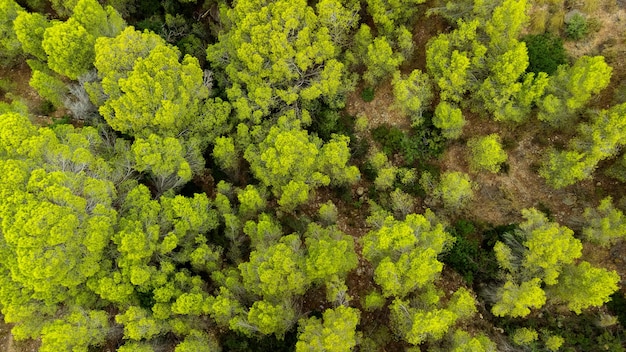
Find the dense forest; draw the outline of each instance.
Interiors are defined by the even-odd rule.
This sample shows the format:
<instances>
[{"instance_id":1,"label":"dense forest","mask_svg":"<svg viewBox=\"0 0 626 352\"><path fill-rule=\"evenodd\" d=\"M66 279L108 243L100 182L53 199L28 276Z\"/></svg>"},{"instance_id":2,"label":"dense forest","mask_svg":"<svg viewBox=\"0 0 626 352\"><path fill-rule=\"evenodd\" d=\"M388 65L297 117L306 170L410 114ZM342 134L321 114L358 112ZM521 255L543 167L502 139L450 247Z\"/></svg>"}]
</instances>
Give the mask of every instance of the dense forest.
<instances>
[{"instance_id":1,"label":"dense forest","mask_svg":"<svg viewBox=\"0 0 626 352\"><path fill-rule=\"evenodd\" d=\"M626 152L626 2L611 0L0 0L0 318L0 351L98 352L321 351L625 351L626 342Z\"/></svg>"}]
</instances>

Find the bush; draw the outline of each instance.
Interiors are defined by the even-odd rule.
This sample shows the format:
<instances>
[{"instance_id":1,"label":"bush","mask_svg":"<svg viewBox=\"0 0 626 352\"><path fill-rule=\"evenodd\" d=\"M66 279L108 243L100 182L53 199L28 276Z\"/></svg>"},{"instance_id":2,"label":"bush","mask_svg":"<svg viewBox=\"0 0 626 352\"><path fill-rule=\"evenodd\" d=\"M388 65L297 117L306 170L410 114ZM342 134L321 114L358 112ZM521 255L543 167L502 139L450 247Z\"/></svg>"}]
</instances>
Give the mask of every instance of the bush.
<instances>
[{"instance_id":1,"label":"bush","mask_svg":"<svg viewBox=\"0 0 626 352\"><path fill-rule=\"evenodd\" d=\"M508 155L503 149L500 141L500 137L496 134L492 134L487 136L472 138L467 144L471 152L470 164L472 171L484 170L495 173L500 171L502 163L506 162Z\"/></svg>"},{"instance_id":2,"label":"bush","mask_svg":"<svg viewBox=\"0 0 626 352\"><path fill-rule=\"evenodd\" d=\"M362 101L369 102L373 101L375 95L374 92L374 88L372 87L366 87L362 90L361 95Z\"/></svg>"},{"instance_id":3,"label":"bush","mask_svg":"<svg viewBox=\"0 0 626 352\"><path fill-rule=\"evenodd\" d=\"M559 65L565 64L567 60L566 52L563 46L563 42L560 38L549 33L537 35L528 35L521 39L526 43L528 51L529 65L526 72L536 72L534 73L544 72L550 74L556 71Z\"/></svg>"},{"instance_id":4,"label":"bush","mask_svg":"<svg viewBox=\"0 0 626 352\"><path fill-rule=\"evenodd\" d=\"M579 13L575 13L569 20L566 26L566 33L567 37L573 40L579 40L584 38L588 34L589 30L587 21L583 15Z\"/></svg>"}]
</instances>

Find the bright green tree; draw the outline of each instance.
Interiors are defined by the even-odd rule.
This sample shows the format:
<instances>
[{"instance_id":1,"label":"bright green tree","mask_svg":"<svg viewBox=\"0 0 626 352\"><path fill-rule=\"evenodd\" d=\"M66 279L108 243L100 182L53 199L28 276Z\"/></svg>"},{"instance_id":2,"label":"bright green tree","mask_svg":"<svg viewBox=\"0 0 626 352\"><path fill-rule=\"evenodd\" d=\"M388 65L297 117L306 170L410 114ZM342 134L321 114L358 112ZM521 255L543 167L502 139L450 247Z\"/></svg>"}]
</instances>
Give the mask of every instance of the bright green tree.
<instances>
[{"instance_id":1,"label":"bright green tree","mask_svg":"<svg viewBox=\"0 0 626 352\"><path fill-rule=\"evenodd\" d=\"M363 239L363 256L374 265L374 281L381 286L384 296L404 297L415 290L429 284L436 278L443 268L443 264L437 260L437 256L451 243L451 237L444 230L443 226L429 218L433 214L427 211L427 216L412 214L407 215L404 221L399 221L390 216L386 217L377 229L368 233Z\"/></svg>"},{"instance_id":2,"label":"bright green tree","mask_svg":"<svg viewBox=\"0 0 626 352\"><path fill-rule=\"evenodd\" d=\"M178 139L170 137L162 138L155 134L150 134L147 139L140 138L136 139L132 146L132 151L135 157L136 169L141 172L148 172L158 192L162 193L170 189L179 187L191 180L193 171L200 163L201 157L197 151L191 150L186 150L185 146L181 144Z\"/></svg>"},{"instance_id":3,"label":"bright green tree","mask_svg":"<svg viewBox=\"0 0 626 352\"><path fill-rule=\"evenodd\" d=\"M405 59L400 53L394 52L391 42L384 36L380 36L373 39L372 43L368 45L364 63L367 69L363 75L363 79L371 86L377 85L381 79L390 75L397 70L400 65Z\"/></svg>"},{"instance_id":4,"label":"bright green tree","mask_svg":"<svg viewBox=\"0 0 626 352\"><path fill-rule=\"evenodd\" d=\"M311 190L320 186L350 184L356 181L360 176L358 169L354 166L347 165L350 155L348 144L349 139L344 136L334 135L330 142L323 144L319 138L311 136L306 131L299 128L287 129L281 128L280 124L270 128L269 132L263 141L257 145L251 144L244 153L244 157L250 164L253 174L266 186L271 188L273 194L280 199L279 204L289 211L293 210L296 206L307 202Z\"/></svg>"},{"instance_id":5,"label":"bright green tree","mask_svg":"<svg viewBox=\"0 0 626 352\"><path fill-rule=\"evenodd\" d=\"M442 135L447 138L455 139L461 136L463 128L466 123L461 110L459 108L452 104L442 101L437 105L433 119L434 126L442 130Z\"/></svg>"},{"instance_id":6,"label":"bright green tree","mask_svg":"<svg viewBox=\"0 0 626 352\"><path fill-rule=\"evenodd\" d=\"M59 108L63 107L64 100L68 91L68 89L64 82L53 73L49 74L42 71L34 70L28 85L34 88L41 97L52 103L54 107Z\"/></svg>"},{"instance_id":7,"label":"bright green tree","mask_svg":"<svg viewBox=\"0 0 626 352\"><path fill-rule=\"evenodd\" d=\"M94 46L96 37L85 29L76 19L70 18L68 21L55 24L45 30L43 38L42 46L47 56L48 66L54 71L71 79L76 80L80 76L88 72L91 68L95 59Z\"/></svg>"},{"instance_id":8,"label":"bright green tree","mask_svg":"<svg viewBox=\"0 0 626 352\"><path fill-rule=\"evenodd\" d=\"M550 77L549 83L546 88L546 94L544 98L537 103L540 109L538 116L539 119L546 122L555 127L563 127L575 121L576 113L580 111L594 95L598 93L608 85L611 77L612 68L606 64L604 57L600 56L591 57L587 56L583 56L576 61L572 67L560 66L556 73Z\"/></svg>"},{"instance_id":9,"label":"bright green tree","mask_svg":"<svg viewBox=\"0 0 626 352\"><path fill-rule=\"evenodd\" d=\"M531 312L530 308L541 308L546 302L546 296L544 290L540 289L541 281L538 277L529 281L522 282L520 286L508 280L504 286L499 289L497 293L498 301L492 308L492 313L497 316L525 317Z\"/></svg>"},{"instance_id":10,"label":"bright green tree","mask_svg":"<svg viewBox=\"0 0 626 352\"><path fill-rule=\"evenodd\" d=\"M44 327L42 331L41 344L40 351L45 352L70 351L86 351L89 346L94 346L103 344L106 340L109 329L109 324L107 312L103 311L85 311L79 308L77 308L65 318L56 320Z\"/></svg>"},{"instance_id":11,"label":"bright green tree","mask_svg":"<svg viewBox=\"0 0 626 352\"><path fill-rule=\"evenodd\" d=\"M197 59L186 55L179 63L180 54L178 50L170 46L163 44L154 47L145 58L137 58L127 76L118 80L121 94L118 96L112 95L100 109L100 113L104 116L110 126L116 130L138 136L146 137L153 133L163 136L176 136L186 134L196 123L201 100L207 97L208 90L203 84L203 72L200 68Z\"/></svg>"},{"instance_id":12,"label":"bright green tree","mask_svg":"<svg viewBox=\"0 0 626 352\"><path fill-rule=\"evenodd\" d=\"M422 114L428 107L433 96L430 81L427 75L419 70L414 70L408 77L403 78L399 71L396 71L392 83L395 99L397 104L406 115L410 116L413 126L419 126L422 122Z\"/></svg>"},{"instance_id":13,"label":"bright green tree","mask_svg":"<svg viewBox=\"0 0 626 352\"><path fill-rule=\"evenodd\" d=\"M379 33L386 35L391 34L397 28L402 25L408 24L409 20L413 18L417 10L417 5L424 3L426 0L366 0L367 8L366 6L367 12L371 15L374 22Z\"/></svg>"},{"instance_id":14,"label":"bright green tree","mask_svg":"<svg viewBox=\"0 0 626 352\"><path fill-rule=\"evenodd\" d=\"M228 78L227 94L241 120L252 119L253 123L258 123L272 112L295 103L302 104L321 99L334 106L343 106L343 97L351 88L350 80L344 66L337 58L340 51L339 47L345 40L332 22L341 20L347 25L356 25L356 21L349 20L352 11L343 8L339 1L332 3L332 12L328 12L329 1L318 4L319 16L304 0L290 1L237 1L232 8L223 8L222 17L226 26L218 43L207 48L208 59L214 66L224 70ZM333 19L333 13L341 16ZM335 44L332 39L338 39L339 43ZM333 28L326 28L329 23Z\"/></svg>"},{"instance_id":15,"label":"bright green tree","mask_svg":"<svg viewBox=\"0 0 626 352\"><path fill-rule=\"evenodd\" d=\"M472 200L474 195L473 190L475 186L468 175L461 172L446 172L441 175L440 180L434 190L434 196L441 200L445 208L455 211L464 207Z\"/></svg>"},{"instance_id":16,"label":"bright green tree","mask_svg":"<svg viewBox=\"0 0 626 352\"><path fill-rule=\"evenodd\" d=\"M303 294L308 286L310 281L305 272L305 261L300 249L301 241L297 235L288 235L280 239L279 242L262 251L253 251L250 255L250 261L238 265L242 275L244 287L251 293L261 296L267 300L280 302L289 297ZM284 284L276 285L277 282L281 282Z\"/></svg>"},{"instance_id":17,"label":"bright green tree","mask_svg":"<svg viewBox=\"0 0 626 352\"><path fill-rule=\"evenodd\" d=\"M473 170L477 171L481 169L496 173L500 170L501 164L507 160L507 154L502 148L499 135L495 134L492 134L487 136L472 138L467 144L471 154L470 163Z\"/></svg>"},{"instance_id":18,"label":"bright green tree","mask_svg":"<svg viewBox=\"0 0 626 352\"><path fill-rule=\"evenodd\" d=\"M0 63L2 66L6 66L10 64L14 64L16 59L22 54L22 49L19 41L14 29L13 24L17 17L22 12L22 8L13 0L0 0L0 7Z\"/></svg>"},{"instance_id":19,"label":"bright green tree","mask_svg":"<svg viewBox=\"0 0 626 352\"><path fill-rule=\"evenodd\" d=\"M583 233L587 239L604 247L609 247L626 235L626 218L621 210L615 208L610 196L603 199L600 203L597 208L586 208L583 215L587 223L583 229Z\"/></svg>"},{"instance_id":20,"label":"bright green tree","mask_svg":"<svg viewBox=\"0 0 626 352\"><path fill-rule=\"evenodd\" d=\"M610 296L619 289L618 285L620 278L616 271L609 271L603 268L598 268L594 267L589 263L584 261L576 265L570 265L565 267L558 284L549 289L550 297L556 301L566 303L568 308L575 313L580 314L582 310L591 307L599 307L610 300Z\"/></svg>"},{"instance_id":21,"label":"bright green tree","mask_svg":"<svg viewBox=\"0 0 626 352\"><path fill-rule=\"evenodd\" d=\"M299 328L298 341L296 345L296 352L320 352L324 351L341 352L349 352L356 346L357 342L356 326L359 322L359 312L357 309L344 306L340 306L334 309L329 309L325 310L321 320L314 317L299 320Z\"/></svg>"},{"instance_id":22,"label":"bright green tree","mask_svg":"<svg viewBox=\"0 0 626 352\"><path fill-rule=\"evenodd\" d=\"M308 279L314 282L323 283L329 281L335 277L343 279L347 276L348 272L357 267L358 261L355 251L353 238L345 234L335 227L324 228L312 222L309 226L305 234L305 241L307 252L305 263L305 269Z\"/></svg>"},{"instance_id":23,"label":"bright green tree","mask_svg":"<svg viewBox=\"0 0 626 352\"><path fill-rule=\"evenodd\" d=\"M14 24L14 28L17 38L21 44L23 52L32 55L42 61L46 61L47 57L42 45L45 30L53 24L46 18L46 17L39 13L30 13L23 10L15 19Z\"/></svg>"}]
</instances>

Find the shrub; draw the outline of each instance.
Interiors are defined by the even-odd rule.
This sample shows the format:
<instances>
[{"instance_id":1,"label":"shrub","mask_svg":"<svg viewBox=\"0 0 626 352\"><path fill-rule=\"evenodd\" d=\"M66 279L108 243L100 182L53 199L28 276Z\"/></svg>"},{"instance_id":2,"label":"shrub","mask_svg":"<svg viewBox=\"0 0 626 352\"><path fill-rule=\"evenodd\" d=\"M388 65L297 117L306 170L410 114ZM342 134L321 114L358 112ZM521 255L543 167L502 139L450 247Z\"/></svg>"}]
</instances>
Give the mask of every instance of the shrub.
<instances>
[{"instance_id":1,"label":"shrub","mask_svg":"<svg viewBox=\"0 0 626 352\"><path fill-rule=\"evenodd\" d=\"M589 30L587 21L583 15L579 13L575 13L569 20L566 26L566 33L567 37L573 40L579 40L584 38L588 34Z\"/></svg>"},{"instance_id":2,"label":"shrub","mask_svg":"<svg viewBox=\"0 0 626 352\"><path fill-rule=\"evenodd\" d=\"M362 90L361 95L361 97L363 101L367 102L371 102L374 98L375 94L374 93L374 88L372 87L366 87Z\"/></svg>"},{"instance_id":3,"label":"shrub","mask_svg":"<svg viewBox=\"0 0 626 352\"><path fill-rule=\"evenodd\" d=\"M473 171L484 170L495 173L499 172L502 164L507 160L507 153L504 151L500 142L500 137L496 134L493 134L483 137L472 138L468 143L471 155L470 163Z\"/></svg>"},{"instance_id":4,"label":"shrub","mask_svg":"<svg viewBox=\"0 0 626 352\"><path fill-rule=\"evenodd\" d=\"M544 72L550 74L556 71L559 65L565 64L567 60L566 52L563 46L563 42L560 38L549 33L537 35L528 35L521 39L526 43L528 52L529 64L526 72L536 72L534 73Z\"/></svg>"}]
</instances>

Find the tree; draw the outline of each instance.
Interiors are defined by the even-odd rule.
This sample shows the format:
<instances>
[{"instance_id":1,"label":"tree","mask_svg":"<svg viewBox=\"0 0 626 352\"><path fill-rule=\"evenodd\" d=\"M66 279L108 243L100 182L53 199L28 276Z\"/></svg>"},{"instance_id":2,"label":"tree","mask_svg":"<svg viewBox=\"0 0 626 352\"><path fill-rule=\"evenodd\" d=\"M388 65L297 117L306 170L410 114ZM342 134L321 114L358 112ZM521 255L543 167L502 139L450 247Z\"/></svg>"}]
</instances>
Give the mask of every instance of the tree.
<instances>
[{"instance_id":1,"label":"tree","mask_svg":"<svg viewBox=\"0 0 626 352\"><path fill-rule=\"evenodd\" d=\"M434 126L442 130L442 135L447 138L454 139L459 138L466 123L461 111L459 108L452 104L442 101L436 106L433 122Z\"/></svg>"},{"instance_id":2,"label":"tree","mask_svg":"<svg viewBox=\"0 0 626 352\"><path fill-rule=\"evenodd\" d=\"M376 85L382 78L387 76L396 71L400 65L405 59L401 54L395 53L389 40L386 37L382 36L373 39L372 43L368 45L365 63L367 69L362 78L370 85Z\"/></svg>"},{"instance_id":3,"label":"tree","mask_svg":"<svg viewBox=\"0 0 626 352\"><path fill-rule=\"evenodd\" d=\"M573 231L548 220L545 215L532 208L521 211L526 220L519 225L519 232L505 237L507 243L497 242L494 249L499 264L507 272L507 283L497 291L497 301L491 311L497 316L526 317L532 308L540 308L549 300L559 303L567 303L569 308L579 314L583 308L602 305L617 288L616 284L619 279L615 272L593 267L587 261L576 265L574 261L582 255L582 243L573 237Z\"/></svg>"},{"instance_id":4,"label":"tree","mask_svg":"<svg viewBox=\"0 0 626 352\"><path fill-rule=\"evenodd\" d=\"M136 139L132 146L132 151L135 157L135 168L141 172L149 172L150 176L157 191L160 194L170 189L182 186L192 178L193 169L196 169L202 159L198 151L188 150L182 145L178 139L170 137L162 138L158 135L152 134L146 139L140 138Z\"/></svg>"},{"instance_id":5,"label":"tree","mask_svg":"<svg viewBox=\"0 0 626 352\"><path fill-rule=\"evenodd\" d=\"M386 35L390 34L397 28L402 25L408 24L409 20L412 19L417 10L417 5L424 3L426 0L392 0L388 1L380 0L367 0L367 12L371 15L374 22L379 33Z\"/></svg>"},{"instance_id":6,"label":"tree","mask_svg":"<svg viewBox=\"0 0 626 352\"><path fill-rule=\"evenodd\" d=\"M468 204L474 196L473 191L474 185L467 174L460 172L446 172L441 175L440 181L434 190L434 196L441 200L446 208L454 211L462 208Z\"/></svg>"},{"instance_id":7,"label":"tree","mask_svg":"<svg viewBox=\"0 0 626 352\"><path fill-rule=\"evenodd\" d=\"M41 346L39 350L43 352L72 351L87 350L89 346L101 345L105 342L109 327L108 317L106 311L84 311L79 308L75 308L63 319L58 319L47 325L42 329Z\"/></svg>"},{"instance_id":8,"label":"tree","mask_svg":"<svg viewBox=\"0 0 626 352\"><path fill-rule=\"evenodd\" d=\"M296 352L315 351L349 352L357 345L357 335L355 331L356 327L359 322L359 312L357 309L344 306L340 306L334 309L328 309L324 311L322 321L314 317L299 320L298 327L299 332L296 347Z\"/></svg>"},{"instance_id":9,"label":"tree","mask_svg":"<svg viewBox=\"0 0 626 352\"><path fill-rule=\"evenodd\" d=\"M374 265L374 281L381 286L384 297L393 296L403 298L418 288L422 288L431 283L441 271L444 265L437 260L437 255L442 252L452 239L444 230L442 225L429 218L434 214L427 210L426 216L411 214L407 215L405 221L399 221L390 216L386 217L377 229L368 233L363 239L363 256Z\"/></svg>"},{"instance_id":10,"label":"tree","mask_svg":"<svg viewBox=\"0 0 626 352\"><path fill-rule=\"evenodd\" d=\"M618 147L623 144L623 137L626 132L626 104L620 104L609 109L598 112L592 119L591 123L580 125L578 136L570 142L570 150L558 151L551 151L539 172L554 188L561 188L572 184L580 180L588 178L595 169L598 163L602 160L612 156L617 152Z\"/></svg>"},{"instance_id":11,"label":"tree","mask_svg":"<svg viewBox=\"0 0 626 352\"><path fill-rule=\"evenodd\" d=\"M341 32L337 32L335 23L330 30L324 25L337 21L342 21L348 25L355 25L356 21L349 20L350 10L346 9L338 2L332 3L333 10L328 18L329 1L323 2L318 6L319 16L304 0L290 1L283 0L269 2L265 1L257 2L248 0L236 2L233 8L224 8L222 16L226 25L218 43L207 48L208 59L214 66L223 69L228 77L226 92L235 109L240 120L251 120L256 124L271 113L288 106L305 104L320 98L332 106L342 106L344 95L350 90L352 85L344 66L337 58L340 52L339 45L344 43ZM341 16L336 19L332 19L332 12ZM332 39L338 39L339 43L334 43Z\"/></svg>"},{"instance_id":12,"label":"tree","mask_svg":"<svg viewBox=\"0 0 626 352\"><path fill-rule=\"evenodd\" d=\"M600 56L591 57L587 56L583 56L576 61L573 66L569 67L565 66L560 66L555 74L550 77L549 83L546 89L546 94L544 98L537 103L540 109L538 118L556 127L562 127L574 121L575 114L581 110L593 95L597 94L609 84L612 68L605 63L604 57Z\"/></svg>"},{"instance_id":13,"label":"tree","mask_svg":"<svg viewBox=\"0 0 626 352\"><path fill-rule=\"evenodd\" d=\"M126 23L113 7L109 6L104 8L95 0L79 0L73 10L72 18L76 20L91 34L97 38L102 36L109 37L115 37L126 27Z\"/></svg>"},{"instance_id":14,"label":"tree","mask_svg":"<svg viewBox=\"0 0 626 352\"><path fill-rule=\"evenodd\" d=\"M481 334L473 338L469 333L461 330L455 330L452 340L452 352L493 352L497 351L496 345L486 336Z\"/></svg>"},{"instance_id":15,"label":"tree","mask_svg":"<svg viewBox=\"0 0 626 352\"><path fill-rule=\"evenodd\" d=\"M33 70L29 85L36 90L39 95L53 104L54 107L59 108L63 107L63 103L66 95L68 93L68 89L64 82L53 73L49 74L41 71Z\"/></svg>"},{"instance_id":16,"label":"tree","mask_svg":"<svg viewBox=\"0 0 626 352\"><path fill-rule=\"evenodd\" d=\"M307 252L305 263L305 269L308 279L316 283L325 283L336 277L344 279L350 271L356 268L358 264L358 259L355 252L353 239L335 227L324 228L312 222L309 226L305 234L305 241Z\"/></svg>"},{"instance_id":17,"label":"tree","mask_svg":"<svg viewBox=\"0 0 626 352\"><path fill-rule=\"evenodd\" d=\"M610 296L619 289L618 285L620 278L616 271L609 271L605 269L593 267L590 263L584 261L576 265L570 265L565 267L558 284L549 289L550 297L556 301L566 303L568 308L578 314L588 307L599 307L610 300Z\"/></svg>"},{"instance_id":18,"label":"tree","mask_svg":"<svg viewBox=\"0 0 626 352\"><path fill-rule=\"evenodd\" d=\"M178 50L165 44L161 44L154 47L145 58L137 58L127 76L118 80L120 92L119 96L111 96L99 110L112 128L118 131L145 138L152 133L172 137L187 134L194 126L199 110L201 100L207 97L208 91L203 84L203 73L199 66L197 59L189 56L184 57L182 63L178 61L180 54Z\"/></svg>"},{"instance_id":19,"label":"tree","mask_svg":"<svg viewBox=\"0 0 626 352\"><path fill-rule=\"evenodd\" d=\"M305 272L305 261L300 250L301 242L297 235L289 235L283 237L275 244L262 251L258 250L251 253L249 262L242 263L239 266L243 280L244 287L250 292L272 302L280 302L284 301L289 297L303 294L308 286L310 281ZM276 285L276 282L282 282L282 285Z\"/></svg>"},{"instance_id":20,"label":"tree","mask_svg":"<svg viewBox=\"0 0 626 352\"><path fill-rule=\"evenodd\" d=\"M22 8L13 0L0 0L0 39L0 49L0 65L5 66L13 64L18 57L22 54L22 50L20 44L13 27L13 24L15 20L22 11Z\"/></svg>"},{"instance_id":21,"label":"tree","mask_svg":"<svg viewBox=\"0 0 626 352\"><path fill-rule=\"evenodd\" d=\"M496 134L492 134L487 136L474 138L467 142L470 150L471 156L470 162L473 170L477 171L481 169L496 173L499 171L502 163L506 162L507 158L507 154L502 148L500 141L500 137Z\"/></svg>"},{"instance_id":22,"label":"tree","mask_svg":"<svg viewBox=\"0 0 626 352\"><path fill-rule=\"evenodd\" d=\"M174 352L221 352L221 348L218 342L215 337L199 331L195 330L174 348Z\"/></svg>"},{"instance_id":23,"label":"tree","mask_svg":"<svg viewBox=\"0 0 626 352\"><path fill-rule=\"evenodd\" d=\"M623 212L613 206L612 199L610 196L602 200L596 209L592 208L586 208L583 215L587 224L583 229L583 233L587 239L604 247L609 247L626 235L626 219Z\"/></svg>"},{"instance_id":24,"label":"tree","mask_svg":"<svg viewBox=\"0 0 626 352\"><path fill-rule=\"evenodd\" d=\"M396 71L392 82L393 90L396 102L405 114L410 116L413 126L419 126L422 122L422 114L428 107L433 96L430 81L427 75L419 70L414 70L408 77L404 78L401 76L399 71Z\"/></svg>"},{"instance_id":25,"label":"tree","mask_svg":"<svg viewBox=\"0 0 626 352\"><path fill-rule=\"evenodd\" d=\"M268 134L261 143L249 145L244 154L244 158L250 163L251 169L256 178L264 185L271 188L272 192L279 199L279 203L286 211L291 211L308 200L310 190L314 189L320 186L350 184L356 181L360 175L356 166L348 166L347 163L350 155L347 137L336 135L324 145L319 138L310 136L306 131L298 127L289 129L282 127L279 121L279 125L271 127Z\"/></svg>"},{"instance_id":26,"label":"tree","mask_svg":"<svg viewBox=\"0 0 626 352\"><path fill-rule=\"evenodd\" d=\"M42 46L47 55L48 66L54 71L71 79L75 80L80 76L89 71L93 64L95 56L93 47L94 48L96 37L88 32L77 20L70 18L68 21L55 24L45 30Z\"/></svg>"},{"instance_id":27,"label":"tree","mask_svg":"<svg viewBox=\"0 0 626 352\"><path fill-rule=\"evenodd\" d=\"M522 282L520 286L508 280L497 292L498 300L496 304L492 307L492 313L497 316L524 317L531 313L530 308L541 308L546 302L546 296L544 290L540 288L541 281L538 277L529 281Z\"/></svg>"},{"instance_id":28,"label":"tree","mask_svg":"<svg viewBox=\"0 0 626 352\"><path fill-rule=\"evenodd\" d=\"M45 30L53 24L45 18L42 14L23 11L19 13L14 22L15 35L21 44L22 50L26 53L32 55L42 61L46 61L47 57L42 45Z\"/></svg>"},{"instance_id":29,"label":"tree","mask_svg":"<svg viewBox=\"0 0 626 352\"><path fill-rule=\"evenodd\" d=\"M389 307L390 311L390 317L392 328L395 332L412 345L418 345L428 340L433 341L441 339L458 320L468 318L475 313L475 304L472 298L466 290L462 288L453 294L452 299L457 303L453 303L446 307L442 307L440 300L440 295L433 285L423 294L419 303L415 305L408 301L404 301L400 299L395 299ZM467 306L461 309L454 307L459 302L466 302ZM460 296L469 296L469 302L464 298L459 299ZM458 315L458 313L464 311L470 315Z\"/></svg>"}]
</instances>

